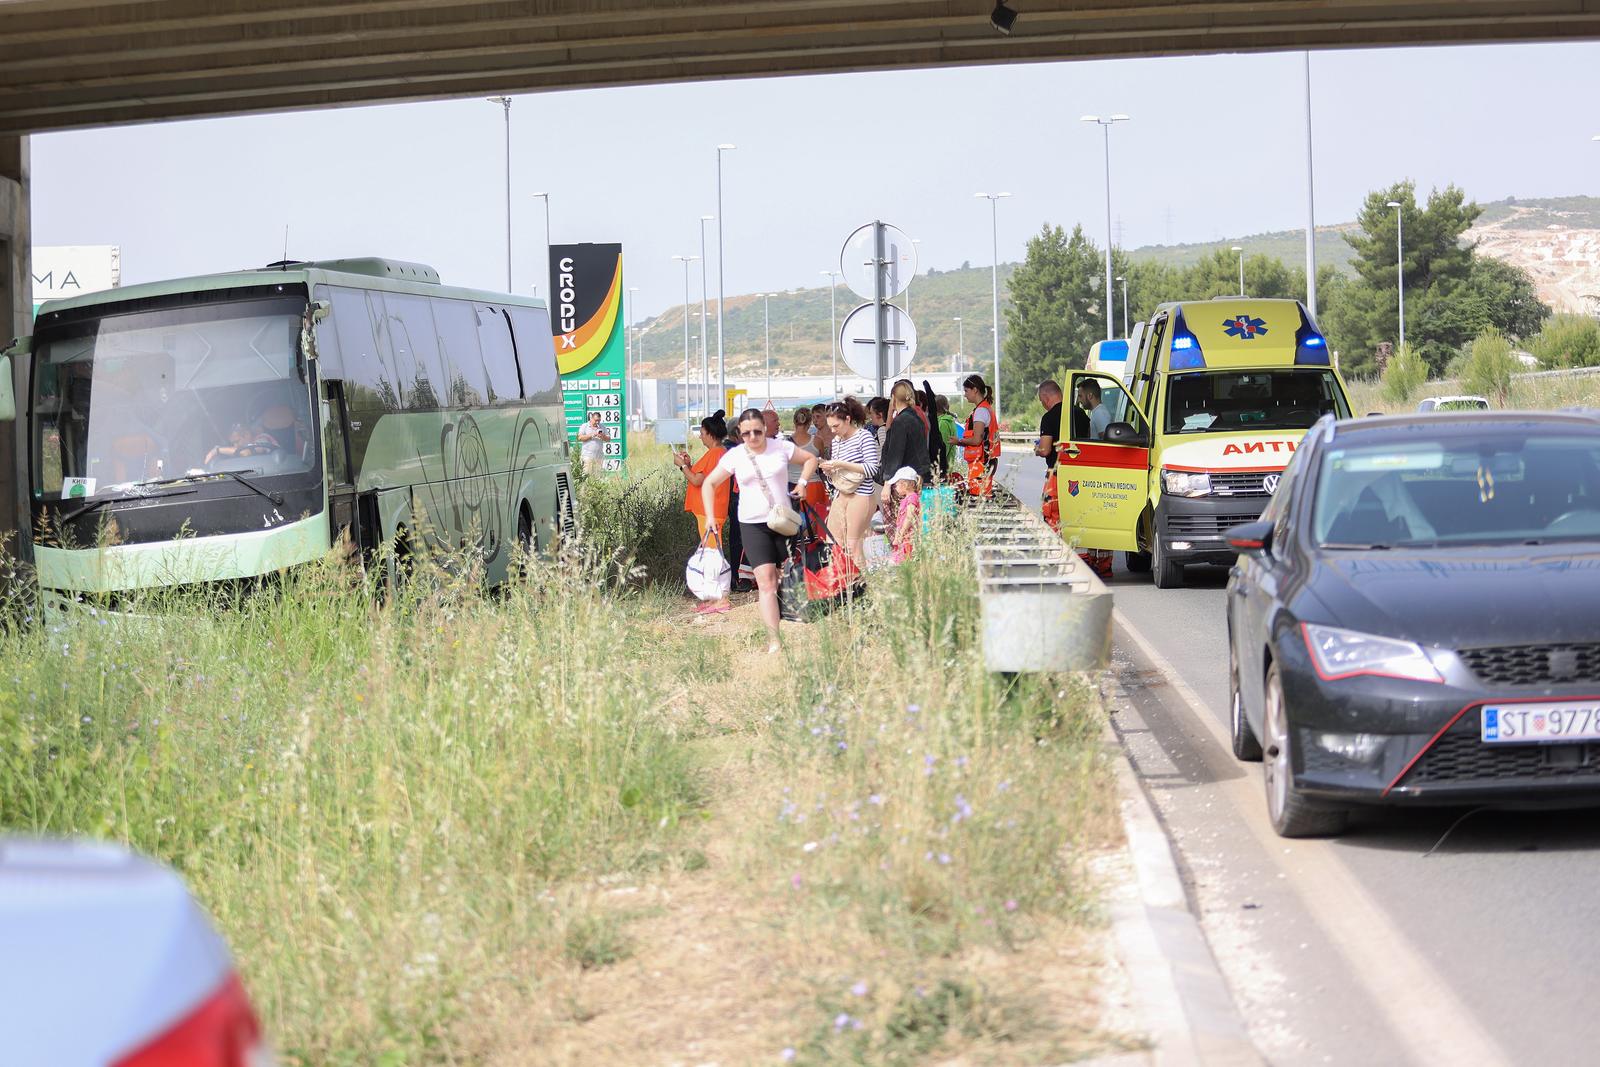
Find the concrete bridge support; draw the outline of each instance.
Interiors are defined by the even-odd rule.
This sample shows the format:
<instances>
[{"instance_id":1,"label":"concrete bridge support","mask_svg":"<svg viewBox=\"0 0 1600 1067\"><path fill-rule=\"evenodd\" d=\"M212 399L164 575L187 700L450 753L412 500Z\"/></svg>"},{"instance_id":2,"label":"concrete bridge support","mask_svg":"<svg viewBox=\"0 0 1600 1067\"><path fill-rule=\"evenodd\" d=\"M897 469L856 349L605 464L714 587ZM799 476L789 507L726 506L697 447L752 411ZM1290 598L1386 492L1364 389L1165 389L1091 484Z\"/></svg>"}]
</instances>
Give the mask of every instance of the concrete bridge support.
<instances>
[{"instance_id":1,"label":"concrete bridge support","mask_svg":"<svg viewBox=\"0 0 1600 1067\"><path fill-rule=\"evenodd\" d=\"M0 348L13 338L31 331L30 194L28 136L0 136ZM20 478L17 457L24 455L20 421L0 428L0 537L9 537L6 549L28 558L27 538L15 536L21 518L28 514L24 479ZM28 386L26 367L17 366L13 368L13 384L21 408Z\"/></svg>"}]
</instances>

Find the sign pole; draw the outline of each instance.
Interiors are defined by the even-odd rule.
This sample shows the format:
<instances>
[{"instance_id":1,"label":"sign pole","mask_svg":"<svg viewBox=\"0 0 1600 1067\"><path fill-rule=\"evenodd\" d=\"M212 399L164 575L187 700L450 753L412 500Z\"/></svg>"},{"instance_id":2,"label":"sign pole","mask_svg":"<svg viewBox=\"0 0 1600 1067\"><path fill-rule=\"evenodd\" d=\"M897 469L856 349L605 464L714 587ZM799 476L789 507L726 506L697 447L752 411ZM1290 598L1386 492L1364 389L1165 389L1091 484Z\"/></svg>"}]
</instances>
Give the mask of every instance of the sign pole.
<instances>
[{"instance_id":1,"label":"sign pole","mask_svg":"<svg viewBox=\"0 0 1600 1067\"><path fill-rule=\"evenodd\" d=\"M885 295L884 274L886 262L886 236L884 224L879 220L874 222L874 236L875 258L874 267L875 289L875 313L876 371L877 387L875 396L883 396L887 365L886 332L887 300Z\"/></svg>"}]
</instances>

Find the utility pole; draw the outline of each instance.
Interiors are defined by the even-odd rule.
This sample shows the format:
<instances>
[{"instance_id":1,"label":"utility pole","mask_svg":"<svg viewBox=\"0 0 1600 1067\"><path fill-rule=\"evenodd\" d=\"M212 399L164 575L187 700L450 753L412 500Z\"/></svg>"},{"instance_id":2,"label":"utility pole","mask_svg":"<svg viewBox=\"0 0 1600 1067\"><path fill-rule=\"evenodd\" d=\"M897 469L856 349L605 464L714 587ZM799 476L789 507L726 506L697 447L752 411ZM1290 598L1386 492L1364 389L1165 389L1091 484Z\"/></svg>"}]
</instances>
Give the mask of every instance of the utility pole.
<instances>
[{"instance_id":1,"label":"utility pole","mask_svg":"<svg viewBox=\"0 0 1600 1067\"><path fill-rule=\"evenodd\" d=\"M506 292L512 292L512 235L511 212L511 157L510 134L510 111L512 100L509 96L485 98L490 102L502 104L504 115L505 145L505 214L506 258Z\"/></svg>"}]
</instances>

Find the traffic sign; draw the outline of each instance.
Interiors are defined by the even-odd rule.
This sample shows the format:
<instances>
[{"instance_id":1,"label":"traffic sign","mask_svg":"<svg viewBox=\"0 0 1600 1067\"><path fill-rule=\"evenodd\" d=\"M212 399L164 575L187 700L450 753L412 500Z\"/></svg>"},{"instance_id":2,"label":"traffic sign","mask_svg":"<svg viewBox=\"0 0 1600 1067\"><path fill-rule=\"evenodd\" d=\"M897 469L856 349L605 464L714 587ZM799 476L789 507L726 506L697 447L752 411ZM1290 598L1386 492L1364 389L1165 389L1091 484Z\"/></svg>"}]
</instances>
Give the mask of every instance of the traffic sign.
<instances>
[{"instance_id":1,"label":"traffic sign","mask_svg":"<svg viewBox=\"0 0 1600 1067\"><path fill-rule=\"evenodd\" d=\"M841 272L849 288L864 300L880 300L874 265L883 272L882 299L891 299L905 292L909 287L916 271L915 245L902 230L889 224L869 223L860 227L851 234L842 248L840 266ZM883 231L884 253L880 260L876 250L876 230L880 225Z\"/></svg>"},{"instance_id":2,"label":"traffic sign","mask_svg":"<svg viewBox=\"0 0 1600 1067\"><path fill-rule=\"evenodd\" d=\"M914 360L917 340L915 327L909 315L896 305L883 305L885 363L881 378L877 358L877 304L869 303L858 307L847 316L840 330L840 348L843 359L856 374L871 381L884 382L901 376Z\"/></svg>"}]
</instances>

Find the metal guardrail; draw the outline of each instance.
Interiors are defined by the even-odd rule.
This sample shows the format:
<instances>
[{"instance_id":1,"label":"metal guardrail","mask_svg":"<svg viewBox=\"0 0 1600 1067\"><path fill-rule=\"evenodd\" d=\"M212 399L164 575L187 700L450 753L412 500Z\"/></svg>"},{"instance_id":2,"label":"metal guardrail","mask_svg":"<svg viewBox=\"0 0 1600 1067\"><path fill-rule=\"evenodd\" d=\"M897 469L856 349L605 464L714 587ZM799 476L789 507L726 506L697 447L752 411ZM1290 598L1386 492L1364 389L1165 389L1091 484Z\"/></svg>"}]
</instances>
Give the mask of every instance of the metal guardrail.
<instances>
[{"instance_id":1,"label":"metal guardrail","mask_svg":"<svg viewBox=\"0 0 1600 1067\"><path fill-rule=\"evenodd\" d=\"M1099 670L1109 664L1113 594L1063 539L1037 516L1013 499L978 504L970 511L976 530L973 552L978 581L985 662L989 670L999 673Z\"/></svg>"}]
</instances>

